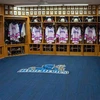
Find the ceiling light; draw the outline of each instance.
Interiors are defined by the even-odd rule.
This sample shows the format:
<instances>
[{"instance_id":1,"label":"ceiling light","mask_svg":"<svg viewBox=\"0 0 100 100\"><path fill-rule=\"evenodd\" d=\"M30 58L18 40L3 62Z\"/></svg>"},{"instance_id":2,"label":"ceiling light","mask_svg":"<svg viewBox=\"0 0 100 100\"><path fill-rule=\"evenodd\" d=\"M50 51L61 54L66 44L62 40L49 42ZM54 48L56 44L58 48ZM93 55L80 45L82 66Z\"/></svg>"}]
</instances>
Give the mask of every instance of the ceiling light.
<instances>
[{"instance_id":1,"label":"ceiling light","mask_svg":"<svg viewBox=\"0 0 100 100\"><path fill-rule=\"evenodd\" d=\"M15 7L31 7L44 6L88 6L88 4L47 4L47 2L46 2L42 4L32 5L15 5Z\"/></svg>"},{"instance_id":2,"label":"ceiling light","mask_svg":"<svg viewBox=\"0 0 100 100\"><path fill-rule=\"evenodd\" d=\"M37 5L15 5L15 7L35 7L39 5Z\"/></svg>"},{"instance_id":3,"label":"ceiling light","mask_svg":"<svg viewBox=\"0 0 100 100\"><path fill-rule=\"evenodd\" d=\"M64 4L64 6L88 6L88 4Z\"/></svg>"},{"instance_id":4,"label":"ceiling light","mask_svg":"<svg viewBox=\"0 0 100 100\"><path fill-rule=\"evenodd\" d=\"M38 5L41 6L63 6L63 4L40 4L42 5Z\"/></svg>"},{"instance_id":5,"label":"ceiling light","mask_svg":"<svg viewBox=\"0 0 100 100\"><path fill-rule=\"evenodd\" d=\"M38 5L15 5L15 7L31 7L44 6L63 6L63 4L40 4Z\"/></svg>"}]
</instances>

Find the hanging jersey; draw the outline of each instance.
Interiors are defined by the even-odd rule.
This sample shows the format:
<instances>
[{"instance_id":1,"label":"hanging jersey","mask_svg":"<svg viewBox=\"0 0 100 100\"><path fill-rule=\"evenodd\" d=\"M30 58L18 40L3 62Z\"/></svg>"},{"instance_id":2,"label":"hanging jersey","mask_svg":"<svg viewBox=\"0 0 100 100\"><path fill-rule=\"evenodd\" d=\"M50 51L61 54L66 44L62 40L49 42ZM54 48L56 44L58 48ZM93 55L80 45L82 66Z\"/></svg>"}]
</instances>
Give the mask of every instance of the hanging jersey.
<instances>
[{"instance_id":1,"label":"hanging jersey","mask_svg":"<svg viewBox=\"0 0 100 100\"><path fill-rule=\"evenodd\" d=\"M40 43L42 38L42 32L40 27L36 28L37 27L33 27L32 30L32 39L34 42L35 43Z\"/></svg>"},{"instance_id":2,"label":"hanging jersey","mask_svg":"<svg viewBox=\"0 0 100 100\"><path fill-rule=\"evenodd\" d=\"M25 23L23 23L22 26L21 33L21 37L24 37L26 34L25 27Z\"/></svg>"},{"instance_id":3,"label":"hanging jersey","mask_svg":"<svg viewBox=\"0 0 100 100\"><path fill-rule=\"evenodd\" d=\"M92 42L96 41L96 34L94 26L93 28L87 27L86 27L84 36L84 40L86 40L88 44L89 43L94 43Z\"/></svg>"},{"instance_id":4,"label":"hanging jersey","mask_svg":"<svg viewBox=\"0 0 100 100\"><path fill-rule=\"evenodd\" d=\"M26 34L25 27L25 23L19 23L21 24L17 24L19 25L19 29L21 37L24 37Z\"/></svg>"},{"instance_id":5,"label":"hanging jersey","mask_svg":"<svg viewBox=\"0 0 100 100\"><path fill-rule=\"evenodd\" d=\"M55 35L54 31L54 27L46 27L45 32L45 39L47 43L53 43L55 38L54 33Z\"/></svg>"},{"instance_id":6,"label":"hanging jersey","mask_svg":"<svg viewBox=\"0 0 100 100\"><path fill-rule=\"evenodd\" d=\"M72 27L71 33L71 37L72 43L76 44L80 43L78 42L82 40L81 37L81 28L79 27Z\"/></svg>"},{"instance_id":7,"label":"hanging jersey","mask_svg":"<svg viewBox=\"0 0 100 100\"><path fill-rule=\"evenodd\" d=\"M99 44L100 42L100 29L99 31Z\"/></svg>"},{"instance_id":8,"label":"hanging jersey","mask_svg":"<svg viewBox=\"0 0 100 100\"><path fill-rule=\"evenodd\" d=\"M19 41L20 35L19 28L18 24L15 24L15 25L11 23L9 25L9 30L8 35L10 38L10 40Z\"/></svg>"},{"instance_id":9,"label":"hanging jersey","mask_svg":"<svg viewBox=\"0 0 100 100\"><path fill-rule=\"evenodd\" d=\"M22 27L22 23L20 23L18 24L19 28L19 32L21 33Z\"/></svg>"},{"instance_id":10,"label":"hanging jersey","mask_svg":"<svg viewBox=\"0 0 100 100\"><path fill-rule=\"evenodd\" d=\"M68 31L66 27L62 28L63 27L59 27L56 34L56 38L58 38L60 43L66 43L66 42L68 39Z\"/></svg>"}]
</instances>

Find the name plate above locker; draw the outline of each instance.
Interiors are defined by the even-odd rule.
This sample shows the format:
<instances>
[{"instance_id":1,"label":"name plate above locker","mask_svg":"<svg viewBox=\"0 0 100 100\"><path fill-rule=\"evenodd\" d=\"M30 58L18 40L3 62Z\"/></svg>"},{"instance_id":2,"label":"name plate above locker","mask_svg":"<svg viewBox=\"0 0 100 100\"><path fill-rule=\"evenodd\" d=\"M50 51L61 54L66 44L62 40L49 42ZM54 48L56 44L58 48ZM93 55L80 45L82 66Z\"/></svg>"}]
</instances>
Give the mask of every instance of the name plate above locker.
<instances>
[{"instance_id":1,"label":"name plate above locker","mask_svg":"<svg viewBox=\"0 0 100 100\"><path fill-rule=\"evenodd\" d=\"M32 15L30 16L34 15L32 16L37 15L35 16L45 15L49 16L49 17L53 15L62 15L60 16L67 15L95 15L100 14L100 6L98 5L81 6L76 6L78 7L74 6L63 6L49 7L44 7L46 6L42 7L14 7L14 5L6 5L8 4L4 5L4 14L7 15L13 15L24 16L28 16Z\"/></svg>"}]
</instances>

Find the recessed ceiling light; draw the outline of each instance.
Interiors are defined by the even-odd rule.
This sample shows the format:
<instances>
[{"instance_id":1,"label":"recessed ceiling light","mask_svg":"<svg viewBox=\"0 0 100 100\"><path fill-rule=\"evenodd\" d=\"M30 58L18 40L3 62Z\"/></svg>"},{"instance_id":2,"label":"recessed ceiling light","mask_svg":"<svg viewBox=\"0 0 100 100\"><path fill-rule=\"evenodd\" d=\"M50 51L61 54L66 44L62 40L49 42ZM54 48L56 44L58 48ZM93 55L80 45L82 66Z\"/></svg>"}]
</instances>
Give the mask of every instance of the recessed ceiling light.
<instances>
[{"instance_id":1,"label":"recessed ceiling light","mask_svg":"<svg viewBox=\"0 0 100 100\"><path fill-rule=\"evenodd\" d=\"M64 6L88 6L88 4L64 4Z\"/></svg>"}]
</instances>

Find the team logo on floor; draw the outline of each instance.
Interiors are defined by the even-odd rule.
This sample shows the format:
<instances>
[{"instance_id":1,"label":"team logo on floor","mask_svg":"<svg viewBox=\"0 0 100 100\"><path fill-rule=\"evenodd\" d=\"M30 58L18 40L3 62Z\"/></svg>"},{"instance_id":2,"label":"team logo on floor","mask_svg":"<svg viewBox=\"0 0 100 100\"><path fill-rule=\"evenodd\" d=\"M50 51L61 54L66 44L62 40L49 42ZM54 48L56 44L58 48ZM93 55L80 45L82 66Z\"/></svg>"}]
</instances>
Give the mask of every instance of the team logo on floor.
<instances>
[{"instance_id":1,"label":"team logo on floor","mask_svg":"<svg viewBox=\"0 0 100 100\"><path fill-rule=\"evenodd\" d=\"M41 67L32 67L20 69L20 70L16 72L20 73L49 73L62 74L69 74L69 71L66 70L66 65L60 65L50 64L46 64Z\"/></svg>"}]
</instances>

